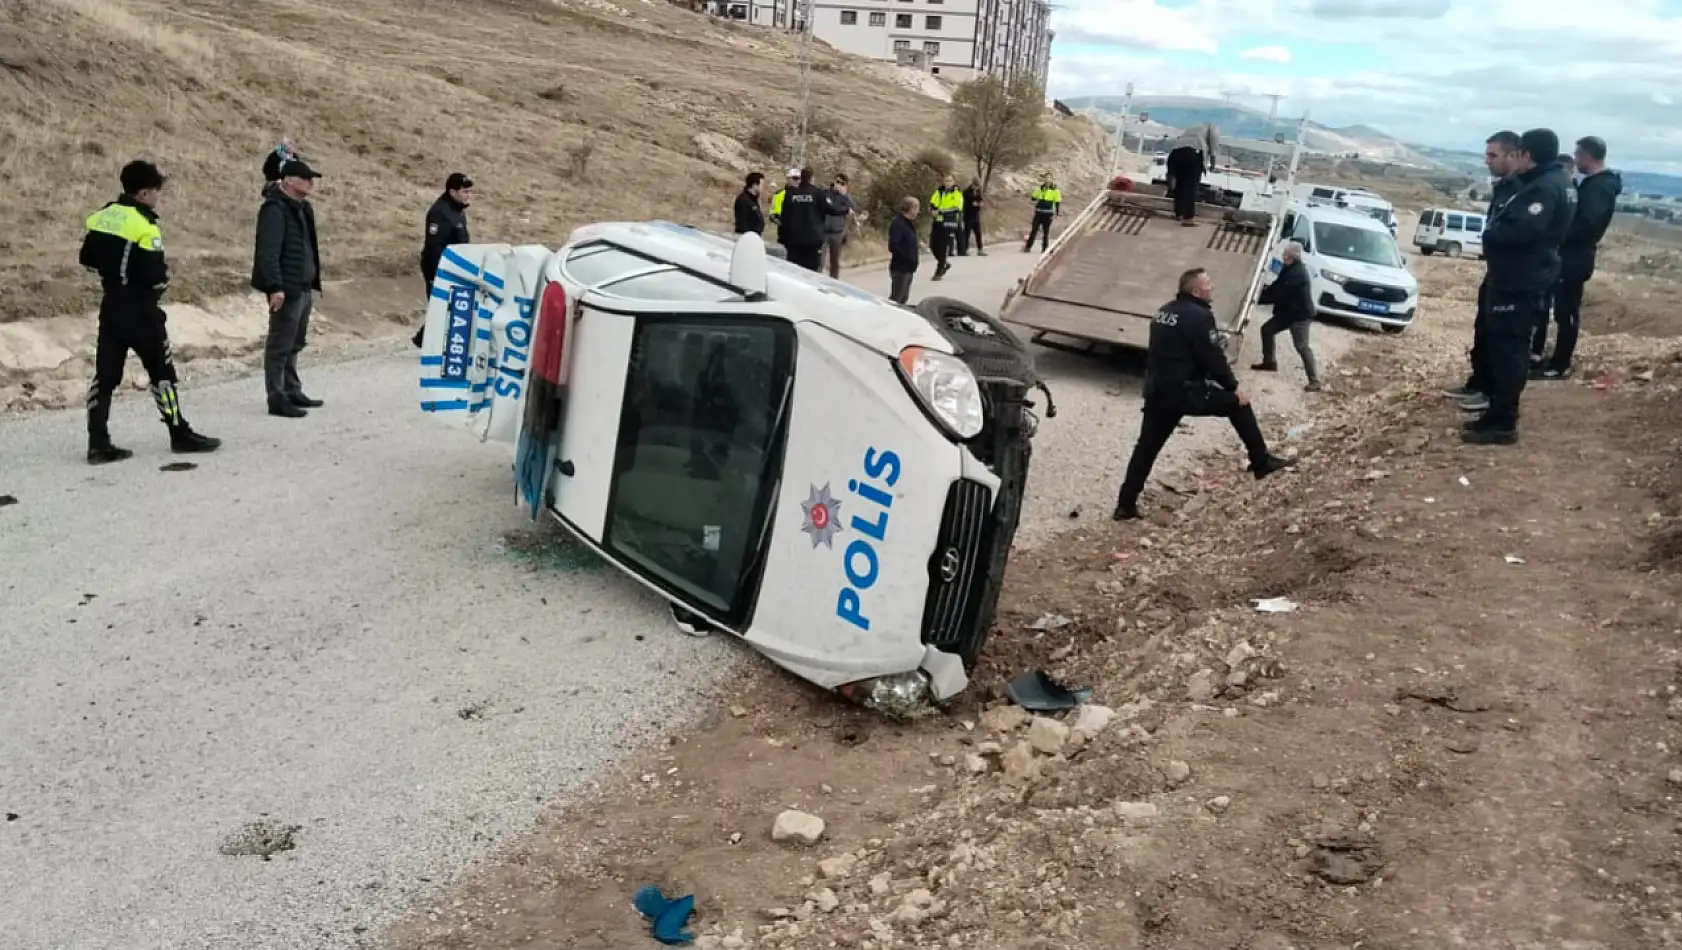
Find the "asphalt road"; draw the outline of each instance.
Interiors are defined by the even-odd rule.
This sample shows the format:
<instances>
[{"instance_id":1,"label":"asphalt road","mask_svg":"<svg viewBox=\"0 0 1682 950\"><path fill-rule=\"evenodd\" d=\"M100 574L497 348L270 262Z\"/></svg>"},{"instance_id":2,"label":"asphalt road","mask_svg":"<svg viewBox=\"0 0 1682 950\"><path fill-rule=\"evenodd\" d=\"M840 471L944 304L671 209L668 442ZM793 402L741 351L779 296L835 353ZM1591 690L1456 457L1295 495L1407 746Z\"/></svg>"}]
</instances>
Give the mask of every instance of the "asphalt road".
<instances>
[{"instance_id":1,"label":"asphalt road","mask_svg":"<svg viewBox=\"0 0 1682 950\"><path fill-rule=\"evenodd\" d=\"M377 356L322 367L303 357L306 388L329 404L303 421L268 418L255 378L184 390L183 407L194 424L227 444L190 471L160 471L172 458L144 393L124 393L115 411L114 434L138 454L125 464L88 469L80 412L56 412L0 422L0 493L18 501L0 509L0 934L0 946L89 950L341 948L365 945L395 916L423 907L474 861L529 826L545 802L574 790L640 737L685 722L740 653L733 643L682 636L653 597L609 570L591 565L553 528L532 525L513 503L507 452L423 416L415 409L413 351L395 347ZM1061 415L1042 425L1022 538L1050 537L1076 510L1104 514L1137 422L1136 380L1105 364L1047 353ZM914 294L948 293L992 309L1034 259L1012 248L961 261L941 285L920 277ZM295 847L266 859L222 850L264 850L264 832L292 836ZM885 294L887 273L875 269L850 279ZM1182 455L1204 440L1188 437L1171 448ZM1231 440L1219 423L1197 435Z\"/></svg>"}]
</instances>

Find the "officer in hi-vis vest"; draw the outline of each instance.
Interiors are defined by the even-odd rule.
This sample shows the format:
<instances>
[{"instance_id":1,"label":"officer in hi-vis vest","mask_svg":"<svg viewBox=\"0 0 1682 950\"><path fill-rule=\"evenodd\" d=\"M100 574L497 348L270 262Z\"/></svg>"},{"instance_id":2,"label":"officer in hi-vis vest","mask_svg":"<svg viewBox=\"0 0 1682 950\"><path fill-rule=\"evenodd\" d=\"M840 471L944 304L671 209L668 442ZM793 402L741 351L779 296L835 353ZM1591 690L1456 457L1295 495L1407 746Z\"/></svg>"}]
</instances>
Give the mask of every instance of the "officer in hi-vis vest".
<instances>
[{"instance_id":1,"label":"officer in hi-vis vest","mask_svg":"<svg viewBox=\"0 0 1682 950\"><path fill-rule=\"evenodd\" d=\"M1024 253L1030 251L1036 235L1040 236L1042 253L1047 249L1053 218L1060 213L1061 198L1060 191L1048 176L1043 180L1041 185L1034 190L1031 197L1035 207L1031 227L1023 248Z\"/></svg>"},{"instance_id":2,"label":"officer in hi-vis vest","mask_svg":"<svg viewBox=\"0 0 1682 950\"><path fill-rule=\"evenodd\" d=\"M166 177L151 162L133 161L120 170L123 195L87 218L87 233L80 252L80 264L100 275L103 291L99 312L95 375L88 393L88 463L101 464L127 459L134 453L114 445L107 429L113 395L122 380L127 353L133 349L149 375L152 395L170 434L172 450L182 453L214 452L221 441L194 432L182 415L177 389L178 382L165 327L166 315L158 304L169 280L156 209Z\"/></svg>"},{"instance_id":3,"label":"officer in hi-vis vest","mask_svg":"<svg viewBox=\"0 0 1682 950\"><path fill-rule=\"evenodd\" d=\"M963 226L965 207L963 193L956 187L954 174L945 174L941 184L930 197L929 205L933 218L930 230L929 244L936 261L936 270L930 279L938 281L951 269L949 258L955 251L959 234Z\"/></svg>"}]
</instances>

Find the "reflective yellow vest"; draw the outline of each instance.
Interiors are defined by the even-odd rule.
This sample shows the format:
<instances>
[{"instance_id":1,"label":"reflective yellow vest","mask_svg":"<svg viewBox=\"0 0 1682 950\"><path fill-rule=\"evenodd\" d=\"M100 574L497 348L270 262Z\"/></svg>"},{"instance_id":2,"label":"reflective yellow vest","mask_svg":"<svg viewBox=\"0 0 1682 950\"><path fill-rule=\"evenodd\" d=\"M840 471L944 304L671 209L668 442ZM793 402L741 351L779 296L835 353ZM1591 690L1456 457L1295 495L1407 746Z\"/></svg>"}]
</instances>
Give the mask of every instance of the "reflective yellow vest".
<instances>
[{"instance_id":1,"label":"reflective yellow vest","mask_svg":"<svg viewBox=\"0 0 1682 950\"><path fill-rule=\"evenodd\" d=\"M932 195L929 201L931 211L936 221L947 226L958 227L961 223L964 201L962 192L955 187L951 189L937 189Z\"/></svg>"},{"instance_id":2,"label":"reflective yellow vest","mask_svg":"<svg viewBox=\"0 0 1682 950\"><path fill-rule=\"evenodd\" d=\"M112 204L90 215L86 222L87 231L112 235L147 250L162 252L161 229L136 209L127 205Z\"/></svg>"},{"instance_id":3,"label":"reflective yellow vest","mask_svg":"<svg viewBox=\"0 0 1682 950\"><path fill-rule=\"evenodd\" d=\"M770 203L770 219L774 222L779 222L780 214L787 188L786 187L774 193Z\"/></svg>"},{"instance_id":4,"label":"reflective yellow vest","mask_svg":"<svg viewBox=\"0 0 1682 950\"><path fill-rule=\"evenodd\" d=\"M1060 190L1055 187L1048 188L1043 186L1035 189L1032 195L1032 199L1035 203L1035 209L1037 213L1052 213L1056 211L1061 201Z\"/></svg>"}]
</instances>

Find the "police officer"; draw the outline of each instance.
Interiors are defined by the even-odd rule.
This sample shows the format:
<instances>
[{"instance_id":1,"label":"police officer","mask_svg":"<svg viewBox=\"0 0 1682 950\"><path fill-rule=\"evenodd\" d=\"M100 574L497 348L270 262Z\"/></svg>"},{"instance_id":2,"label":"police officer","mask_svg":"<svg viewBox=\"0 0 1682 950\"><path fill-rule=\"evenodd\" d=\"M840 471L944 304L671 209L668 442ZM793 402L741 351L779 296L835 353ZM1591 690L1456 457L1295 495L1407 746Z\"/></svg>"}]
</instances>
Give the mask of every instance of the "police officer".
<instances>
[{"instance_id":1,"label":"police officer","mask_svg":"<svg viewBox=\"0 0 1682 950\"><path fill-rule=\"evenodd\" d=\"M166 315L158 304L170 281L156 209L166 178L151 162L133 161L119 172L123 195L87 218L87 232L80 251L80 264L100 275L103 291L99 312L95 375L88 394L88 463L101 464L127 459L134 453L114 445L107 430L113 394L121 382L128 352L133 349L148 374L152 396L170 433L172 451L180 453L207 453L219 448L220 440L194 432L182 415L177 388L178 380L165 327Z\"/></svg>"},{"instance_id":2,"label":"police officer","mask_svg":"<svg viewBox=\"0 0 1682 950\"><path fill-rule=\"evenodd\" d=\"M801 172L801 168L788 168L786 175L785 186L774 193L770 201L769 214L770 221L778 226L777 243L787 246L783 239L782 213L787 194L790 190L799 187Z\"/></svg>"},{"instance_id":3,"label":"police officer","mask_svg":"<svg viewBox=\"0 0 1682 950\"><path fill-rule=\"evenodd\" d=\"M427 211L424 222L425 235L421 257L421 265L425 286L426 300L430 302L432 285L444 250L447 246L471 243L467 220L467 209L472 205L474 181L463 172L454 172L447 177L443 192ZM422 324L413 337L414 346L420 347L423 342L425 317L423 313Z\"/></svg>"},{"instance_id":4,"label":"police officer","mask_svg":"<svg viewBox=\"0 0 1682 950\"><path fill-rule=\"evenodd\" d=\"M1031 197L1035 207L1030 231L1023 248L1025 253L1030 251L1036 234L1040 235L1042 252L1047 249L1053 217L1060 211L1061 198L1060 191L1048 175L1033 192Z\"/></svg>"},{"instance_id":5,"label":"police officer","mask_svg":"<svg viewBox=\"0 0 1682 950\"><path fill-rule=\"evenodd\" d=\"M1489 406L1487 361L1490 351L1487 341L1487 303L1488 275L1478 289L1472 343L1469 353L1470 373L1464 385L1444 389L1444 395L1456 400L1466 412L1484 412ZM1487 138L1484 161L1493 181L1486 221L1509 200L1516 187L1513 169L1514 160L1521 147L1521 137L1514 131L1502 130Z\"/></svg>"},{"instance_id":6,"label":"police officer","mask_svg":"<svg viewBox=\"0 0 1682 950\"><path fill-rule=\"evenodd\" d=\"M1480 417L1467 425L1463 437L1468 444L1515 444L1521 396L1529 370L1529 345L1539 310L1560 272L1560 247L1575 213L1575 193L1557 161L1559 144L1556 133L1544 128L1525 132L1512 162L1513 184L1511 193L1487 221L1482 241L1486 268L1488 407Z\"/></svg>"},{"instance_id":7,"label":"police officer","mask_svg":"<svg viewBox=\"0 0 1682 950\"><path fill-rule=\"evenodd\" d=\"M1212 308L1213 286L1209 273L1201 268L1193 268L1180 275L1177 296L1155 315L1149 333L1142 424L1112 516L1117 521L1140 518L1137 503L1159 453L1184 417L1227 417L1249 452L1250 470L1257 480L1295 465L1297 460L1274 456L1270 452L1246 393L1241 390L1223 352Z\"/></svg>"},{"instance_id":8,"label":"police officer","mask_svg":"<svg viewBox=\"0 0 1682 950\"><path fill-rule=\"evenodd\" d=\"M933 219L930 232L929 243L936 261L936 268L930 280L941 280L950 269L949 258L955 250L957 238L962 228L965 206L963 194L956 186L954 176L949 173L943 176L942 183L931 195L929 206Z\"/></svg>"},{"instance_id":9,"label":"police officer","mask_svg":"<svg viewBox=\"0 0 1682 950\"><path fill-rule=\"evenodd\" d=\"M1577 208L1570 228L1561 247L1561 276L1554 296L1554 316L1558 331L1553 353L1534 378L1546 381L1556 381L1570 378L1579 328L1584 287L1594 272L1598 244L1606 232L1615 213L1617 200L1622 190L1621 175L1606 166L1607 145L1602 138L1587 136L1576 141L1574 169L1583 177L1576 183Z\"/></svg>"}]
</instances>

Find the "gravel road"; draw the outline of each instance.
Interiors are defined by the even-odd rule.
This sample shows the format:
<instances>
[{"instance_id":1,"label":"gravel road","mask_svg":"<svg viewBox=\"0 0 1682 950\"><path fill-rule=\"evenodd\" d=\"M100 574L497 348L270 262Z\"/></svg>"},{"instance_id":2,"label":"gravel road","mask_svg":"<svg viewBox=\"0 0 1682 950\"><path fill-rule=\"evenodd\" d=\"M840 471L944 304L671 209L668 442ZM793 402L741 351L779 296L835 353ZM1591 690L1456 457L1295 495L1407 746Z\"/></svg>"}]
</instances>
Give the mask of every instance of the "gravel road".
<instances>
[{"instance_id":1,"label":"gravel road","mask_svg":"<svg viewBox=\"0 0 1682 950\"><path fill-rule=\"evenodd\" d=\"M80 413L58 412L0 421L0 493L18 500L0 510L0 812L0 943L7 947L146 950L360 947L396 916L425 902L498 844L528 829L543 803L575 789L632 743L696 715L703 694L739 656L731 643L682 637L653 598L524 519L512 502L507 452L443 427L414 411L412 351L394 348L373 357L304 369L309 390L329 403L303 421L269 419L255 379L186 389L183 408L201 430L226 438L224 451L176 472L145 394L125 393L115 410L114 431L138 456L118 466L86 468ZM1042 424L1023 538L1032 543L1069 524L1069 511L1106 516L1138 420L1137 377L1108 364L1048 352L1042 359L1061 413ZM949 293L992 308L1033 259L1012 248L961 260L940 285L920 276L915 294ZM1202 422L1170 447L1167 464L1208 439L1233 439L1222 422ZM1283 378L1258 391L1285 401L1297 387ZM855 282L885 294L885 271L852 276ZM1336 333L1320 333L1323 359L1343 348ZM271 850L290 841L296 846L266 858L221 852Z\"/></svg>"}]
</instances>

